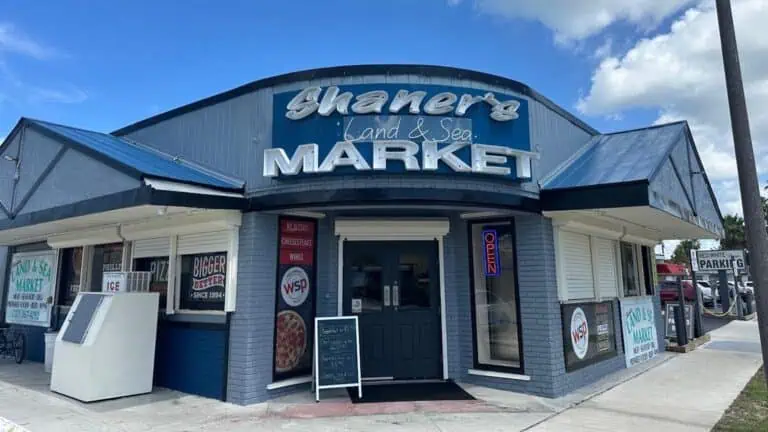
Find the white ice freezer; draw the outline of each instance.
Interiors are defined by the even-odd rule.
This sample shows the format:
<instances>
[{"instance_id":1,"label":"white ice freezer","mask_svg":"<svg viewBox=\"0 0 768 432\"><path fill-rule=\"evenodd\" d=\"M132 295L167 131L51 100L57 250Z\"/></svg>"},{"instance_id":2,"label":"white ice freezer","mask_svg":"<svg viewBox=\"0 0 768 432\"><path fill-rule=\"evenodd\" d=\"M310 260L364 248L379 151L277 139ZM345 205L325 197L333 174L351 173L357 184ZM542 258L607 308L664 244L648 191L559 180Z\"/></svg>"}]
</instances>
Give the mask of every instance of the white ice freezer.
<instances>
[{"instance_id":1,"label":"white ice freezer","mask_svg":"<svg viewBox=\"0 0 768 432\"><path fill-rule=\"evenodd\" d=\"M51 380L51 390L85 402L89 402L148 393L152 390L159 297L158 293L134 292L121 293L81 292L77 297L57 337Z\"/></svg>"}]
</instances>

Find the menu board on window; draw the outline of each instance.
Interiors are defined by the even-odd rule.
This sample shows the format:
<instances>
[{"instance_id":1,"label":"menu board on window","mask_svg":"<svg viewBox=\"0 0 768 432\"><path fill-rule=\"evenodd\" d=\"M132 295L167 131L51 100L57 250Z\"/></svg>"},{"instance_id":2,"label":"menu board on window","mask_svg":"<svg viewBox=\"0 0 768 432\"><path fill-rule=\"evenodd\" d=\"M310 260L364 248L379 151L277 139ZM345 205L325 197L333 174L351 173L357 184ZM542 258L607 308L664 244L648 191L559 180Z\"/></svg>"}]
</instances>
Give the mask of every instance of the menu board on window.
<instances>
[{"instance_id":1,"label":"menu board on window","mask_svg":"<svg viewBox=\"0 0 768 432\"><path fill-rule=\"evenodd\" d=\"M54 251L47 251L43 252L19 253L13 255L11 263L6 308L6 322L11 323L45 327L49 327L51 318L52 298L54 291L54 283L56 278L58 253Z\"/></svg>"},{"instance_id":2,"label":"menu board on window","mask_svg":"<svg viewBox=\"0 0 768 432\"><path fill-rule=\"evenodd\" d=\"M316 222L308 220L280 218L278 257L274 354L274 381L311 373L312 361L315 308L314 302Z\"/></svg>"},{"instance_id":3,"label":"menu board on window","mask_svg":"<svg viewBox=\"0 0 768 432\"><path fill-rule=\"evenodd\" d=\"M561 305L565 353L566 371L572 371L585 367L616 355L613 302L609 301L598 303L577 303L565 304Z\"/></svg>"},{"instance_id":4,"label":"menu board on window","mask_svg":"<svg viewBox=\"0 0 768 432\"><path fill-rule=\"evenodd\" d=\"M226 252L189 255L182 256L181 295L181 309L206 310L223 309L225 295L227 260Z\"/></svg>"}]
</instances>

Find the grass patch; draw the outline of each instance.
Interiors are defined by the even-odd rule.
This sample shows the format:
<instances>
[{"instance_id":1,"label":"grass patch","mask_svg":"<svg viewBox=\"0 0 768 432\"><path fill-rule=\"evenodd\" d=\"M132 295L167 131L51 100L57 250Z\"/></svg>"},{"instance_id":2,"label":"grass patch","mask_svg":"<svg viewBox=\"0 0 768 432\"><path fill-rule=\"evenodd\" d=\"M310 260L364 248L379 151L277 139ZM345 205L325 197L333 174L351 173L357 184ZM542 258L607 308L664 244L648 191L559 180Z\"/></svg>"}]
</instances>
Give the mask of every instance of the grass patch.
<instances>
[{"instance_id":1,"label":"grass patch","mask_svg":"<svg viewBox=\"0 0 768 432\"><path fill-rule=\"evenodd\" d=\"M713 429L713 432L741 432L768 431L768 388L765 381L762 367L752 378L741 393L728 409L720 420Z\"/></svg>"}]
</instances>

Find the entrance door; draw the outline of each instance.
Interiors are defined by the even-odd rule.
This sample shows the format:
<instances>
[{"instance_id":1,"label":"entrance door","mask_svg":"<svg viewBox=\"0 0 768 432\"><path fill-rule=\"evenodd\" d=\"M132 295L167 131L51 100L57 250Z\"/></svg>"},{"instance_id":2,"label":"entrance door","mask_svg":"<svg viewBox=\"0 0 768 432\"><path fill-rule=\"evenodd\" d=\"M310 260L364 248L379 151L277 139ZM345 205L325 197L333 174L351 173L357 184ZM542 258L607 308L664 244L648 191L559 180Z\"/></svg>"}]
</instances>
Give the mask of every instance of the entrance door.
<instances>
[{"instance_id":1,"label":"entrance door","mask_svg":"<svg viewBox=\"0 0 768 432\"><path fill-rule=\"evenodd\" d=\"M346 241L344 247L344 314L359 316L361 339L361 364L363 377L383 379L430 379L442 377L442 369L440 305L437 247L437 241L377 242L354 242Z\"/></svg>"}]
</instances>

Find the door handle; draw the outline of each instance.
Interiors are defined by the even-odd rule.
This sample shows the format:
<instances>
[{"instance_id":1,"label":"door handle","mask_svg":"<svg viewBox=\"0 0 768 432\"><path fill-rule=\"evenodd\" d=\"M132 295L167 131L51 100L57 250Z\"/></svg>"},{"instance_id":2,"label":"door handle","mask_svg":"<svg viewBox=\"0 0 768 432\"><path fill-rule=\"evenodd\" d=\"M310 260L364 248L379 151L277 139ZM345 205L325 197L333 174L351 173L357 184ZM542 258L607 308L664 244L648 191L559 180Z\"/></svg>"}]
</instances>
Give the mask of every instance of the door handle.
<instances>
[{"instance_id":1,"label":"door handle","mask_svg":"<svg viewBox=\"0 0 768 432\"><path fill-rule=\"evenodd\" d=\"M384 306L390 306L390 286L388 285L384 285L383 290L383 298Z\"/></svg>"},{"instance_id":2,"label":"door handle","mask_svg":"<svg viewBox=\"0 0 768 432\"><path fill-rule=\"evenodd\" d=\"M393 306L397 307L400 305L399 296L399 286L397 282L393 285L393 296L392 294L393 299L392 300Z\"/></svg>"}]
</instances>

